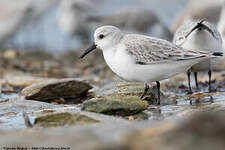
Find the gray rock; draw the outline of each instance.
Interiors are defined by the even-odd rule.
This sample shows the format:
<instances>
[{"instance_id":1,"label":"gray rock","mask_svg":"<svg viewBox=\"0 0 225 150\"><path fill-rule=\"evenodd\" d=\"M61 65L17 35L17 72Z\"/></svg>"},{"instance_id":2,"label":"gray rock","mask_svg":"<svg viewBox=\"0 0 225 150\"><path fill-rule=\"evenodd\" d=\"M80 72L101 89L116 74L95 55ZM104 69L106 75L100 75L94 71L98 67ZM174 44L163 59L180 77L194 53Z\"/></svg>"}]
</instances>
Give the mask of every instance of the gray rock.
<instances>
[{"instance_id":1,"label":"gray rock","mask_svg":"<svg viewBox=\"0 0 225 150\"><path fill-rule=\"evenodd\" d=\"M52 79L52 80L41 82L36 84L32 84L32 85L27 87L22 90L22 95L25 96L25 99L30 100L35 100L44 101L53 99L66 98L78 98L86 96L88 92L92 87L92 86L85 82L76 80L74 79Z\"/></svg>"}]
</instances>

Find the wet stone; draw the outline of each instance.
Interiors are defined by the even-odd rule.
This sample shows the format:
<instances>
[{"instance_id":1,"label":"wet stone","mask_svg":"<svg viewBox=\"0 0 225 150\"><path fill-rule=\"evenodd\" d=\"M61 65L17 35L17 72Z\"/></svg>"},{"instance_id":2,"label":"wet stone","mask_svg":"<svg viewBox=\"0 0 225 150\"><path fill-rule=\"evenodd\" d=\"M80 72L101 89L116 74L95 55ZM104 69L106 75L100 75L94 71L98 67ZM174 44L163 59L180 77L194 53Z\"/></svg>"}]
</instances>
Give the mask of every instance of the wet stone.
<instances>
[{"instance_id":1,"label":"wet stone","mask_svg":"<svg viewBox=\"0 0 225 150\"><path fill-rule=\"evenodd\" d=\"M113 97L119 95L123 97L130 96L135 96L139 98L139 99L143 92L145 87L143 83L137 82L118 82L115 90L113 93L109 94L108 95ZM158 97L158 91L156 85L152 84L151 83L150 88L146 94L143 99L147 101L151 105L157 105L157 102L156 104ZM175 104L177 103L176 98L177 97L170 93L165 93L161 91L160 94L160 99L161 105L166 105Z\"/></svg>"},{"instance_id":2,"label":"wet stone","mask_svg":"<svg viewBox=\"0 0 225 150\"><path fill-rule=\"evenodd\" d=\"M137 97L133 96L119 97L109 97L105 96L107 97L95 98L94 98L83 103L82 110L87 111L112 115L127 116L131 115L136 114L143 111L143 110L147 109L148 105L148 102L146 101L141 100Z\"/></svg>"},{"instance_id":3,"label":"wet stone","mask_svg":"<svg viewBox=\"0 0 225 150\"><path fill-rule=\"evenodd\" d=\"M144 90L144 88L145 88L143 83L127 82L121 82L117 84L117 88L115 92L116 93L110 94L113 95L117 95L117 94L125 96L135 96L140 97ZM144 97L144 101L145 100L149 102L149 104L153 104L155 105L157 101L158 97L158 93L156 85L151 85L150 88L147 93ZM160 95L161 105L176 104L176 98L172 97L171 94L165 94L162 92L160 92Z\"/></svg>"},{"instance_id":4,"label":"wet stone","mask_svg":"<svg viewBox=\"0 0 225 150\"><path fill-rule=\"evenodd\" d=\"M74 114L66 112L61 112L63 113L59 113L51 114L47 115L36 118L34 124L43 127L54 127L63 126L68 125L66 126L77 125L81 125L94 123L98 123L100 121L91 118L82 114L78 113L74 113Z\"/></svg>"},{"instance_id":5,"label":"wet stone","mask_svg":"<svg viewBox=\"0 0 225 150\"><path fill-rule=\"evenodd\" d=\"M32 85L27 87L22 90L22 95L25 96L25 99L30 100L46 101L64 98L65 99L73 99L73 101L80 101L80 99L86 96L87 96L88 92L92 87L92 86L85 82L76 80L74 79L50 79L52 80L41 82L36 84L32 84Z\"/></svg>"}]
</instances>

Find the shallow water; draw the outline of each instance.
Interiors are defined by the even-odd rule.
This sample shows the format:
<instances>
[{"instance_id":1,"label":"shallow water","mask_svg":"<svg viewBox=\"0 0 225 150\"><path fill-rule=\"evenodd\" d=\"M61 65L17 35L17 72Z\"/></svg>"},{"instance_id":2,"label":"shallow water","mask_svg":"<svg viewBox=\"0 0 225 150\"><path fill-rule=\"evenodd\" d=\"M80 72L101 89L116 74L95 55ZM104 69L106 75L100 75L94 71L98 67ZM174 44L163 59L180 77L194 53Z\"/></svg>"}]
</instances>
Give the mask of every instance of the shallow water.
<instances>
[{"instance_id":1,"label":"shallow water","mask_svg":"<svg viewBox=\"0 0 225 150\"><path fill-rule=\"evenodd\" d=\"M1 98L4 99L10 99L18 97L18 94L16 93L1 93Z\"/></svg>"},{"instance_id":2,"label":"shallow water","mask_svg":"<svg viewBox=\"0 0 225 150\"><path fill-rule=\"evenodd\" d=\"M15 107L4 108L0 113L0 129L17 129L26 128L24 121L23 115L23 111L26 111L32 123L33 123L36 117L41 113L43 108L48 108L46 109L54 110L57 112L67 111L72 112L80 112L88 115L98 120L102 120L103 123L117 122L117 126L122 126L129 123L133 124L133 122L124 120L120 117L113 117L105 115L93 113L84 112L80 110L80 105L59 105L47 104L47 102L45 107L45 103L40 102L36 102L22 106L24 102L21 102ZM191 105L190 100L186 99L177 99L178 103L177 104L160 106L150 105L148 109L144 112L148 114L149 118L148 120L138 122L139 125L149 123L153 123L158 120L166 120L172 118L176 119L185 116L189 115L197 111L217 111L225 109L225 93L217 93L212 95L213 99L214 100L210 100L210 97L207 96L203 99L199 101L193 100ZM115 121L119 119L121 121ZM53 107L58 106L55 108ZM99 125L94 125L97 126Z\"/></svg>"}]
</instances>

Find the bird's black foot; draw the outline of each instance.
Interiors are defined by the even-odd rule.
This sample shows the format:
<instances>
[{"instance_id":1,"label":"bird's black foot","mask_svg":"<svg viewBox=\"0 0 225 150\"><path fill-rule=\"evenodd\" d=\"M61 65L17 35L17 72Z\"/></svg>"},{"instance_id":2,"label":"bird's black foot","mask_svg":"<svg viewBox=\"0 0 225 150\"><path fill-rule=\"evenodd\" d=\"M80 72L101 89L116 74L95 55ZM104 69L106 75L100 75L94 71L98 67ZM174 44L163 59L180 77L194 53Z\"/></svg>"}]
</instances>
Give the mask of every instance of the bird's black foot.
<instances>
[{"instance_id":1,"label":"bird's black foot","mask_svg":"<svg viewBox=\"0 0 225 150\"><path fill-rule=\"evenodd\" d=\"M160 105L160 82L158 81L156 81L158 93L157 105Z\"/></svg>"},{"instance_id":2,"label":"bird's black foot","mask_svg":"<svg viewBox=\"0 0 225 150\"><path fill-rule=\"evenodd\" d=\"M211 93L212 92L211 83L211 75L212 73L210 69L208 73L209 79L209 85L208 92Z\"/></svg>"},{"instance_id":3,"label":"bird's black foot","mask_svg":"<svg viewBox=\"0 0 225 150\"><path fill-rule=\"evenodd\" d=\"M146 82L145 84L145 88L141 96L140 95L140 99L143 99L144 97L147 93L149 89L149 86Z\"/></svg>"},{"instance_id":4,"label":"bird's black foot","mask_svg":"<svg viewBox=\"0 0 225 150\"><path fill-rule=\"evenodd\" d=\"M186 93L190 95L193 94L192 90L190 90Z\"/></svg>"},{"instance_id":5,"label":"bird's black foot","mask_svg":"<svg viewBox=\"0 0 225 150\"><path fill-rule=\"evenodd\" d=\"M192 94L193 93L191 87L190 80L190 76L191 74L189 70L187 73L188 78L188 82L189 90L187 93L188 94Z\"/></svg>"}]
</instances>

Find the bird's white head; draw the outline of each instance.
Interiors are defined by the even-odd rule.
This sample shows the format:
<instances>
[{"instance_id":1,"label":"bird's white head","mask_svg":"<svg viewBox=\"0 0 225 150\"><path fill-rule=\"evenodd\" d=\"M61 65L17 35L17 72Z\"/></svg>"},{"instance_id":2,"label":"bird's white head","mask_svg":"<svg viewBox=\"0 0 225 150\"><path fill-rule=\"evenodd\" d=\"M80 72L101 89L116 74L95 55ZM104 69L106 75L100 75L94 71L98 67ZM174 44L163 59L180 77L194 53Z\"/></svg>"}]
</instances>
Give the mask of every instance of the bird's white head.
<instances>
[{"instance_id":1,"label":"bird's white head","mask_svg":"<svg viewBox=\"0 0 225 150\"><path fill-rule=\"evenodd\" d=\"M104 50L118 43L122 36L122 32L117 27L111 26L103 26L98 28L97 28L94 34L95 43L97 47L98 48L102 50Z\"/></svg>"},{"instance_id":2,"label":"bird's white head","mask_svg":"<svg viewBox=\"0 0 225 150\"><path fill-rule=\"evenodd\" d=\"M97 48L104 51L105 50L106 50L114 45L118 44L123 35L119 28L118 28L114 26L103 26L96 29L94 35L94 41L93 45L86 50L81 56L80 58L82 58L92 51Z\"/></svg>"},{"instance_id":3,"label":"bird's white head","mask_svg":"<svg viewBox=\"0 0 225 150\"><path fill-rule=\"evenodd\" d=\"M193 22L194 27L193 25L192 28L188 34L187 33L186 38L191 39L195 39L200 40L198 39L202 40L200 39L207 40L215 39L217 38L215 34L213 28L212 30L212 25L208 22L204 20L200 20L202 21Z\"/></svg>"}]
</instances>

